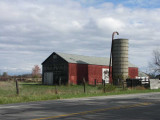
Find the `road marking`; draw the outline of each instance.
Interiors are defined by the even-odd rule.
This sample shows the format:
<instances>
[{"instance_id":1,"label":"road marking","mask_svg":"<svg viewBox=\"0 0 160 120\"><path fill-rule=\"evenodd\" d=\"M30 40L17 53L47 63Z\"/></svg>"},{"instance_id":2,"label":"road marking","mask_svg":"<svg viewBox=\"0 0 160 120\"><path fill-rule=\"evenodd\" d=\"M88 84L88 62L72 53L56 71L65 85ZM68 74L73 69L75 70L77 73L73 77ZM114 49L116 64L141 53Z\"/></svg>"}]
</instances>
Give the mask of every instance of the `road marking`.
<instances>
[{"instance_id":1,"label":"road marking","mask_svg":"<svg viewBox=\"0 0 160 120\"><path fill-rule=\"evenodd\" d=\"M80 112L76 113L73 113L61 115L55 116L46 117L34 119L31 120L41 120L54 119L58 118L71 116L78 115L94 113L99 112L110 110L115 110L127 108L130 108L142 106L146 106L154 103L150 103L146 102L145 103L141 103L129 105L114 107L101 109L97 109L89 111Z\"/></svg>"}]
</instances>

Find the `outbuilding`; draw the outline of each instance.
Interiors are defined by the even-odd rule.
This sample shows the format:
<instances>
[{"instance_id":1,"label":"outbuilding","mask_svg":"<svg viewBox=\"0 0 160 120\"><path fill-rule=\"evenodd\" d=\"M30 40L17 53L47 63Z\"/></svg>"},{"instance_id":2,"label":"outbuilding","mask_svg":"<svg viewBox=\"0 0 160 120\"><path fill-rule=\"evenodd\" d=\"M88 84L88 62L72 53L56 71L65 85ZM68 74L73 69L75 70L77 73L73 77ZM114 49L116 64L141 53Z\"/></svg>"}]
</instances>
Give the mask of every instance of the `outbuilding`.
<instances>
[{"instance_id":1,"label":"outbuilding","mask_svg":"<svg viewBox=\"0 0 160 120\"><path fill-rule=\"evenodd\" d=\"M42 83L47 85L51 85L58 84L61 82L63 84L81 84L83 81L83 77L87 83L90 84L95 84L95 79L97 83L102 83L102 79L105 80L106 83L110 83L113 81L109 81L109 58L101 57L86 56L80 55L69 54L63 53L53 52L42 64ZM136 78L137 75L138 77L138 67L130 63L129 62L128 72L128 76L131 78Z\"/></svg>"}]
</instances>

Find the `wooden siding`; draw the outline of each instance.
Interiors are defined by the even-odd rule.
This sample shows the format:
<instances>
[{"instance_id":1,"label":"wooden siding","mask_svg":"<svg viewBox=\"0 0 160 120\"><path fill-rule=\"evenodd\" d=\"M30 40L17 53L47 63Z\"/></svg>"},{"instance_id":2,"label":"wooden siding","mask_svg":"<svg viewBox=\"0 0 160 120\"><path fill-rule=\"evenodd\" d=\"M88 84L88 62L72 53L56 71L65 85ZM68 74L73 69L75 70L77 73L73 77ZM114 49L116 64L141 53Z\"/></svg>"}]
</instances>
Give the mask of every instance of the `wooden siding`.
<instances>
[{"instance_id":1,"label":"wooden siding","mask_svg":"<svg viewBox=\"0 0 160 120\"><path fill-rule=\"evenodd\" d=\"M59 56L55 54L53 54L49 56L45 61L44 63L43 61L42 67L43 75L42 73L42 78L43 80L42 81L44 85L44 73L47 72L53 72L53 84L58 84L59 82L60 77L62 82L62 83L67 84L68 82L68 63L63 59Z\"/></svg>"},{"instance_id":2,"label":"wooden siding","mask_svg":"<svg viewBox=\"0 0 160 120\"><path fill-rule=\"evenodd\" d=\"M129 77L132 78L136 78L137 75L138 77L138 68L134 67L129 67L128 69L129 73Z\"/></svg>"},{"instance_id":3,"label":"wooden siding","mask_svg":"<svg viewBox=\"0 0 160 120\"><path fill-rule=\"evenodd\" d=\"M83 82L83 78L85 78L86 82L88 82L88 65L86 64L81 64L69 63L69 83L72 84L81 84Z\"/></svg>"},{"instance_id":4,"label":"wooden siding","mask_svg":"<svg viewBox=\"0 0 160 120\"><path fill-rule=\"evenodd\" d=\"M102 68L110 68L108 66L94 65L88 65L88 67L89 73L88 71L89 82L87 83L91 84L95 84L95 78L97 82L97 84L102 84Z\"/></svg>"},{"instance_id":5,"label":"wooden siding","mask_svg":"<svg viewBox=\"0 0 160 120\"><path fill-rule=\"evenodd\" d=\"M102 82L102 68L109 68L109 66L93 65L83 64L69 63L69 83L72 84L81 84L83 80L84 77L87 83L88 81L88 84L92 84L92 86L95 82L95 78L97 81L97 83L101 84ZM132 78L136 78L134 77L138 76L138 68L133 67L132 69L131 67L127 69L129 69L129 77ZM108 81L111 83L112 82L112 79L110 79L111 81Z\"/></svg>"}]
</instances>

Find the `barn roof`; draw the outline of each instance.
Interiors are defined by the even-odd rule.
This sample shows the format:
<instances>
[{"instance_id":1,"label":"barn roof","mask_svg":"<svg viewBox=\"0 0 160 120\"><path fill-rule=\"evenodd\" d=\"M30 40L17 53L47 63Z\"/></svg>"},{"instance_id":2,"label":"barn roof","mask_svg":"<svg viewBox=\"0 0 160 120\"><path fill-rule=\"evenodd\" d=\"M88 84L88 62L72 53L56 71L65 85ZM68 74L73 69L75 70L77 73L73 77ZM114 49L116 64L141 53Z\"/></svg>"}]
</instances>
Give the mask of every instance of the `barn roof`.
<instances>
[{"instance_id":1,"label":"barn roof","mask_svg":"<svg viewBox=\"0 0 160 120\"><path fill-rule=\"evenodd\" d=\"M138 76L141 77L149 77L146 73L139 71L138 72Z\"/></svg>"},{"instance_id":2,"label":"barn roof","mask_svg":"<svg viewBox=\"0 0 160 120\"><path fill-rule=\"evenodd\" d=\"M87 56L80 55L70 54L56 52L56 54L63 58L64 59L69 63L85 64L89 64L100 65L105 65L109 66L109 61L110 59L105 57L101 57ZM136 66L132 64L129 62L129 67L136 67Z\"/></svg>"}]
</instances>

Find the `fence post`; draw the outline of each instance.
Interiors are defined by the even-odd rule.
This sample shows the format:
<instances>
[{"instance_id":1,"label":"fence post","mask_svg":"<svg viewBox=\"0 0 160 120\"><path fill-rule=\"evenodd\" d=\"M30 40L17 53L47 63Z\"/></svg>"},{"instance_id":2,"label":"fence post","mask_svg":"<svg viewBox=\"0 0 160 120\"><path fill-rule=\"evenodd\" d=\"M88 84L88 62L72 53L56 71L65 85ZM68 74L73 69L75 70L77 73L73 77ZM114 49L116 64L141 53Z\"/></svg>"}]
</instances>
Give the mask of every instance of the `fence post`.
<instances>
[{"instance_id":1,"label":"fence post","mask_svg":"<svg viewBox=\"0 0 160 120\"><path fill-rule=\"evenodd\" d=\"M55 94L58 94L57 88L55 84Z\"/></svg>"},{"instance_id":2,"label":"fence post","mask_svg":"<svg viewBox=\"0 0 160 120\"><path fill-rule=\"evenodd\" d=\"M84 88L84 94L86 92L86 88L84 87L86 87L85 84L85 78L83 78L83 82Z\"/></svg>"},{"instance_id":3,"label":"fence post","mask_svg":"<svg viewBox=\"0 0 160 120\"><path fill-rule=\"evenodd\" d=\"M104 87L103 91L104 89L104 94L106 90L105 89L105 80L103 80Z\"/></svg>"},{"instance_id":4,"label":"fence post","mask_svg":"<svg viewBox=\"0 0 160 120\"><path fill-rule=\"evenodd\" d=\"M102 80L102 86L103 84L103 78Z\"/></svg>"},{"instance_id":5,"label":"fence post","mask_svg":"<svg viewBox=\"0 0 160 120\"><path fill-rule=\"evenodd\" d=\"M18 96L19 94L19 89L18 80L16 80L16 92Z\"/></svg>"},{"instance_id":6,"label":"fence post","mask_svg":"<svg viewBox=\"0 0 160 120\"><path fill-rule=\"evenodd\" d=\"M95 87L97 82L95 78Z\"/></svg>"}]
</instances>

